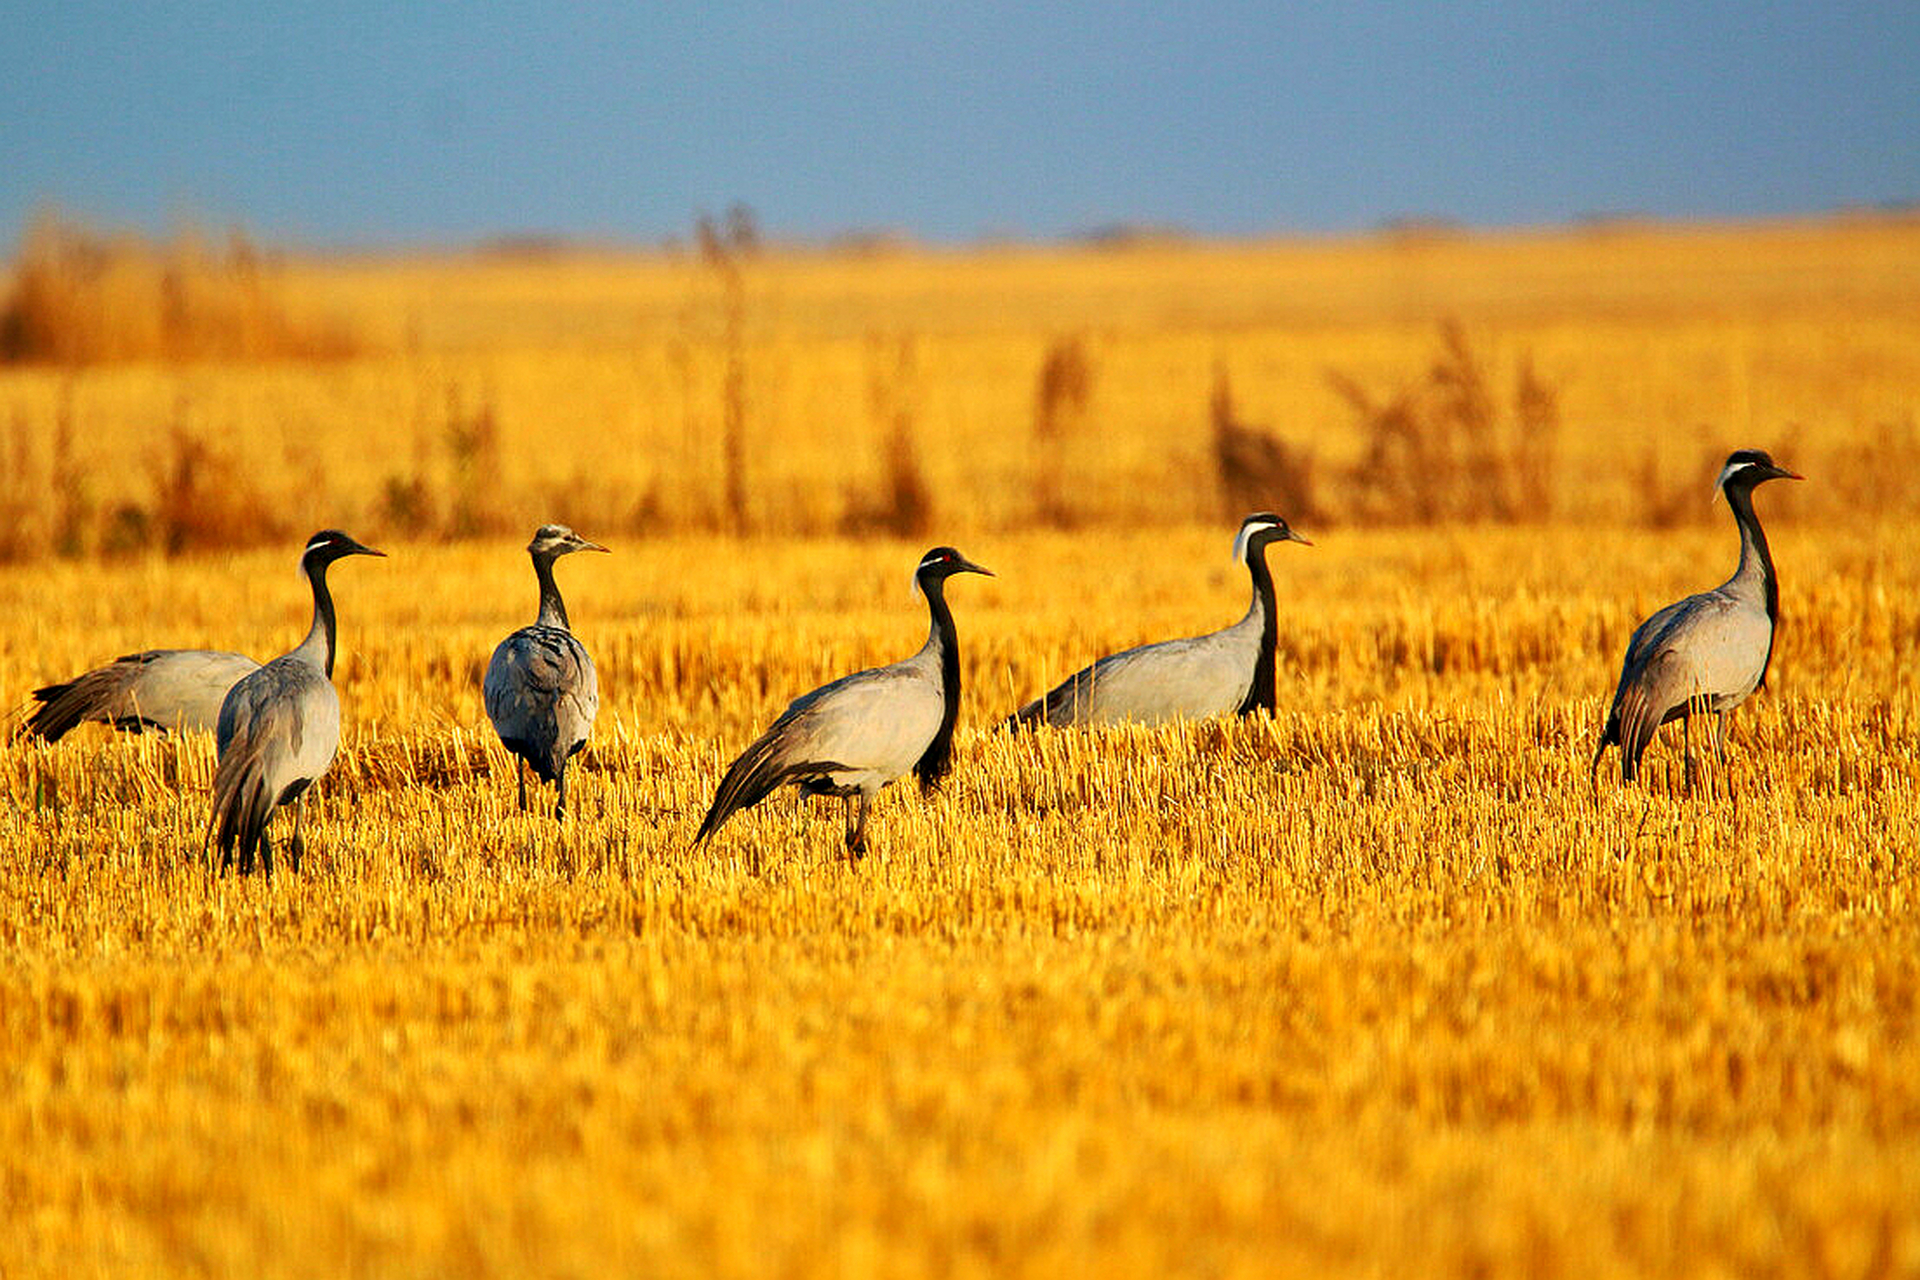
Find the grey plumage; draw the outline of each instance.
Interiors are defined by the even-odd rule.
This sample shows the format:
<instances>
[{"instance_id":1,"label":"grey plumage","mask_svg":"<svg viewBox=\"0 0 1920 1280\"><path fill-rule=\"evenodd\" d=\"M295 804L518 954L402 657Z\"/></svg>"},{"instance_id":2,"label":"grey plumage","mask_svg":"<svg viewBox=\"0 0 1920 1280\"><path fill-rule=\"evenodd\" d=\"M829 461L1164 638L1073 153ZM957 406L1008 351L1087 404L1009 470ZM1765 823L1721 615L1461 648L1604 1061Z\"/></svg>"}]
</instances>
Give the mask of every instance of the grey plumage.
<instances>
[{"instance_id":1,"label":"grey plumage","mask_svg":"<svg viewBox=\"0 0 1920 1280\"><path fill-rule=\"evenodd\" d=\"M1058 727L1126 722L1151 725L1179 719L1273 710L1275 695L1273 666L1277 632L1277 609L1265 550L1276 541L1312 544L1271 512L1248 515L1235 538L1234 558L1248 568L1254 592L1248 611L1236 624L1211 634L1144 645L1099 659L1019 710L1005 724L1011 730L1044 724Z\"/></svg>"},{"instance_id":2,"label":"grey plumage","mask_svg":"<svg viewBox=\"0 0 1920 1280\"><path fill-rule=\"evenodd\" d=\"M811 794L843 797L846 847L852 854L864 853L866 824L872 799L881 788L912 770L927 791L935 788L951 766L951 740L958 713L960 674L957 635L944 595L946 579L959 573L991 574L950 547L937 547L925 554L916 571L915 582L929 603L929 638L919 651L902 661L843 677L794 700L774 724L729 767L696 836L696 845L709 839L733 813L756 804L781 786L794 785Z\"/></svg>"},{"instance_id":3,"label":"grey plumage","mask_svg":"<svg viewBox=\"0 0 1920 1280\"><path fill-rule=\"evenodd\" d=\"M556 819L565 815L567 761L585 746L598 708L597 674L585 647L572 635L564 603L552 575L552 563L560 556L583 550L606 552L607 548L579 537L564 526L549 524L537 530L528 546L541 592L536 622L509 635L494 651L482 685L487 714L503 743L518 759L519 805L527 808L525 770L529 763L541 779L557 785Z\"/></svg>"},{"instance_id":4,"label":"grey plumage","mask_svg":"<svg viewBox=\"0 0 1920 1280\"><path fill-rule=\"evenodd\" d=\"M234 653L198 650L150 650L124 656L68 680L32 691L37 704L21 731L54 743L82 722L101 722L121 730L140 732L150 728L166 731L213 731L225 693L240 679L260 667L253 659Z\"/></svg>"},{"instance_id":5,"label":"grey plumage","mask_svg":"<svg viewBox=\"0 0 1920 1280\"><path fill-rule=\"evenodd\" d=\"M308 634L297 647L241 679L223 699L216 727L217 758L209 835L220 852L223 871L238 859L241 874L252 871L256 852L268 875L273 869L268 827L274 807L295 804L295 826L290 848L291 862L297 871L303 855L298 801L335 758L340 733L340 707L331 679L335 653L335 613L325 574L331 562L349 555L382 555L334 529L315 534L305 549L300 563L313 589L314 615Z\"/></svg>"},{"instance_id":6,"label":"grey plumage","mask_svg":"<svg viewBox=\"0 0 1920 1280\"><path fill-rule=\"evenodd\" d=\"M1623 781L1635 778L1641 758L1662 724L1701 713L1713 713L1715 744L1723 743L1723 717L1765 684L1778 616L1778 585L1768 543L1752 506L1752 490L1772 478L1803 478L1777 465L1761 450L1741 450L1730 455L1717 480L1715 488L1727 498L1741 536L1740 558L1733 574L1725 583L1667 606L1644 621L1632 635L1591 771L1597 776L1597 765L1609 744L1620 747Z\"/></svg>"}]
</instances>

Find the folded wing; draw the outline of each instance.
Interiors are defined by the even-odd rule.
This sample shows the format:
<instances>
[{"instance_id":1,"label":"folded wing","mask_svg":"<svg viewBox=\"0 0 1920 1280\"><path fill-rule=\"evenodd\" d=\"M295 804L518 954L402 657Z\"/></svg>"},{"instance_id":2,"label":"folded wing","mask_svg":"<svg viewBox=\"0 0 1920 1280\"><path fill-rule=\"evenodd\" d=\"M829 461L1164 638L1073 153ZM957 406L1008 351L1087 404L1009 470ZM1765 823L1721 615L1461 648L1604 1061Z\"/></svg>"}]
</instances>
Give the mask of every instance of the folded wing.
<instances>
[{"instance_id":1,"label":"folded wing","mask_svg":"<svg viewBox=\"0 0 1920 1280\"><path fill-rule=\"evenodd\" d=\"M213 731L226 693L241 679L259 668L259 664L244 655L217 651L185 650L153 650L127 655L66 681L36 689L31 696L38 703L22 730L52 743L83 722L94 721L137 732L151 727L169 731Z\"/></svg>"}]
</instances>

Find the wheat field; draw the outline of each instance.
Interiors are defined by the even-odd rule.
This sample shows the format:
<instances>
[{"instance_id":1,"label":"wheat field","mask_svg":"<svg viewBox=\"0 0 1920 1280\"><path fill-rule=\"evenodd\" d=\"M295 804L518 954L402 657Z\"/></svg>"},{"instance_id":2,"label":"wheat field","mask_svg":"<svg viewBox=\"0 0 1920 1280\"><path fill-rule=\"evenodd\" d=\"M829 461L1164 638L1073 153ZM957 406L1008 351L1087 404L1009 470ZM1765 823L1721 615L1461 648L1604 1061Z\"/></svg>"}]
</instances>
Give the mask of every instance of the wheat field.
<instances>
[{"instance_id":1,"label":"wheat field","mask_svg":"<svg viewBox=\"0 0 1920 1280\"><path fill-rule=\"evenodd\" d=\"M285 500L284 519L342 524L392 557L340 565L342 753L309 802L307 869L272 880L211 877L201 858L212 744L82 730L59 744L0 747L0 1275L768 1275L1349 1274L1882 1275L1920 1272L1920 924L1912 852L1920 840L1920 542L1901 503L1835 505L1816 462L1918 399L1897 270L1875 295L1763 270L1799 232L1725 232L1755 279L1750 298L1670 277L1633 322L1636 378L1706 425L1670 451L1675 469L1715 443L1768 445L1812 479L1758 495L1783 580L1783 625L1768 689L1734 715L1729 759L1688 792L1664 734L1642 785L1587 784L1592 747L1628 632L1652 608L1721 579L1736 555L1732 521L1689 473L1687 519L1661 529L1588 498L1543 525L1307 526L1317 546L1273 549L1281 624L1277 715L1164 729L1002 736L996 719L1102 651L1225 625L1246 607L1228 519L1193 475L1138 493L1121 462L1149 460L1147 416L1114 424L1121 451L1077 529L1026 528L1013 508L936 502L928 537L790 532L772 515L745 537L626 520L606 530L533 485L505 495L522 528L453 542L398 536L371 498L317 521L327 490ZM953 583L966 686L953 775L934 797L896 786L877 802L864 861L841 860L837 803L780 794L695 851L689 841L726 762L797 692L915 649L927 625L906 578L926 544L950 540L1000 576ZM155 643L279 653L306 629L299 528L285 545L167 558L36 559L0 566L0 688L15 692ZM549 291L496 299L515 318L469 353L0 373L36 450L68 394L76 421L116 396L159 405L177 386L277 388L232 410L236 440L279 440L285 422L247 415L283 396L347 441L372 360L470 360L564 385L595 355L546 266ZM554 517L615 548L559 566L575 628L598 661L604 702L564 826L516 809L510 763L485 723L478 686L491 646L535 612L525 534ZM1556 310L1470 317L1552 246L1461 243L1446 288L1497 350L1560 333L1569 465L1627 489L1577 407L1623 353L1619 328L1577 290ZM876 315L1033 356L979 392L1019 406L1003 456L1024 458L1034 364L1100 262L1034 260L986 282L966 306L905 293ZM1432 320L1386 318L1351 281L1369 251L1332 247L1293 265L1350 289L1324 336L1165 324L1124 270L1104 285L1146 348L1199 352L1180 367L1202 415L1212 349L1283 350L1308 370L1393 329L1416 367ZM499 285L484 266L425 262L318 272L294 296L379 318ZM1753 335L1755 377L1830 407L1795 442L1777 410L1701 383L1695 359L1735 330ZM938 430L932 392L916 418L928 456L990 497L994 462ZM504 414L506 470L541 444L533 410ZM638 487L657 461L613 449L601 480ZM868 432L874 405L845 386L823 395ZM577 345L538 354L539 309ZM581 266L574 288L598 298L610 275ZM804 449L853 454L838 425ZM363 422L361 475L384 464ZM757 512L780 510L779 485L752 490Z\"/></svg>"},{"instance_id":2,"label":"wheat field","mask_svg":"<svg viewBox=\"0 0 1920 1280\"><path fill-rule=\"evenodd\" d=\"M1787 509L1843 515L1862 505L1920 515L1920 500L1894 476L1920 463L1920 219L1868 219L1752 228L1672 227L1094 250L1009 249L861 255L771 254L743 262L734 288L694 255L291 261L277 279L289 322L355 334L358 347L317 359L140 358L79 366L0 366L0 558L27 557L46 544L81 553L293 542L329 524L398 534L520 537L550 511L607 536L714 531L813 535L857 529L886 495L889 446L904 439L925 494L923 532L1017 531L1036 522L1038 464L1058 469L1061 523L1174 525L1237 520L1245 511L1221 504L1208 399L1224 376L1239 420L1279 436L1307 455L1327 514L1352 515L1343 477L1367 457L1371 432L1334 387L1342 379L1385 403L1431 371L1442 325L1460 325L1495 419L1506 417L1521 370L1531 368L1555 407L1550 518L1606 525L1707 521L1706 484L1735 440L1770 447L1827 484L1779 499ZM73 285L93 323L141 328L161 301L110 276ZM1043 430L1037 405L1050 355L1066 349L1082 362L1082 393ZM727 501L728 432L741 448L739 502Z\"/></svg>"}]
</instances>

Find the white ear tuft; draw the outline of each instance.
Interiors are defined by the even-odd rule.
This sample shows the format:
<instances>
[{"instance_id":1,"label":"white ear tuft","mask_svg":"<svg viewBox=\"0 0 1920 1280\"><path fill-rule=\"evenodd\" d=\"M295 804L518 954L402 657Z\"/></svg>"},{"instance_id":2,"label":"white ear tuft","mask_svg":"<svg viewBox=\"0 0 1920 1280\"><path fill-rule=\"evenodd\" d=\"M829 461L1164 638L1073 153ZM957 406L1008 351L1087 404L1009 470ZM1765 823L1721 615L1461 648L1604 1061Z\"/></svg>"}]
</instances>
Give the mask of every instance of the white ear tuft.
<instances>
[{"instance_id":1,"label":"white ear tuft","mask_svg":"<svg viewBox=\"0 0 1920 1280\"><path fill-rule=\"evenodd\" d=\"M1710 498L1710 504L1724 493L1725 486L1729 479L1738 472L1754 464L1743 460L1739 461L1730 460L1723 468L1714 482Z\"/></svg>"},{"instance_id":2,"label":"white ear tuft","mask_svg":"<svg viewBox=\"0 0 1920 1280\"><path fill-rule=\"evenodd\" d=\"M919 572L920 566L917 566L910 578L910 596L915 599L922 599L924 594L919 581Z\"/></svg>"},{"instance_id":3,"label":"white ear tuft","mask_svg":"<svg viewBox=\"0 0 1920 1280\"><path fill-rule=\"evenodd\" d=\"M1276 528L1276 524L1271 521L1248 521L1240 529L1234 542L1232 556L1234 563L1241 564L1245 562L1248 544L1255 533Z\"/></svg>"}]
</instances>

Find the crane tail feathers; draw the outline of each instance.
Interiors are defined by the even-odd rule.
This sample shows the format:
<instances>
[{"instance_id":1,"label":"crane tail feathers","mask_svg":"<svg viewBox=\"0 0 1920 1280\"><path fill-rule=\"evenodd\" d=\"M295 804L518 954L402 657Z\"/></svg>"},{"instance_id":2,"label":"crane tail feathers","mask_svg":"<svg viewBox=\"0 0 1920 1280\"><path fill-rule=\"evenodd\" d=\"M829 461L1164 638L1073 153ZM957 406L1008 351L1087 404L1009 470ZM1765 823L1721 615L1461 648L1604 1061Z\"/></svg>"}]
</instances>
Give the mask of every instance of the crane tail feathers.
<instances>
[{"instance_id":1,"label":"crane tail feathers","mask_svg":"<svg viewBox=\"0 0 1920 1280\"><path fill-rule=\"evenodd\" d=\"M1049 726L1058 728L1073 725L1083 718L1092 690L1093 672L1090 668L1073 675L1042 696L1023 706L1008 722L1009 732L1016 732L1025 727Z\"/></svg>"},{"instance_id":2,"label":"crane tail feathers","mask_svg":"<svg viewBox=\"0 0 1920 1280\"><path fill-rule=\"evenodd\" d=\"M247 862L269 821L276 797L269 794L257 749L241 747L226 754L219 762L214 779L212 827L215 845L220 852L223 864L238 854L243 864Z\"/></svg>"},{"instance_id":3,"label":"crane tail feathers","mask_svg":"<svg viewBox=\"0 0 1920 1280\"><path fill-rule=\"evenodd\" d=\"M550 785L556 782L568 759L585 745L584 740L574 745L571 751L556 739L549 745L518 737L510 738L502 735L502 743L511 754L526 762L542 782Z\"/></svg>"},{"instance_id":4,"label":"crane tail feathers","mask_svg":"<svg viewBox=\"0 0 1920 1280\"><path fill-rule=\"evenodd\" d=\"M913 767L913 772L918 780L924 795L930 795L938 791L952 766L951 735L941 735Z\"/></svg>"},{"instance_id":5,"label":"crane tail feathers","mask_svg":"<svg viewBox=\"0 0 1920 1280\"><path fill-rule=\"evenodd\" d=\"M1618 744L1620 740L1618 714L1610 714L1602 732L1590 765L1590 784L1594 792L1598 793L1598 768L1608 746Z\"/></svg>"},{"instance_id":6,"label":"crane tail feathers","mask_svg":"<svg viewBox=\"0 0 1920 1280\"><path fill-rule=\"evenodd\" d=\"M1664 708L1656 706L1643 689L1636 686L1623 691L1620 701L1618 740L1620 748L1623 780L1629 782L1636 778L1641 757L1654 738L1663 719Z\"/></svg>"},{"instance_id":7,"label":"crane tail feathers","mask_svg":"<svg viewBox=\"0 0 1920 1280\"><path fill-rule=\"evenodd\" d=\"M1003 727L1009 733L1017 734L1022 731L1036 728L1047 723L1045 698L1034 700L1023 706L1004 722Z\"/></svg>"},{"instance_id":8,"label":"crane tail feathers","mask_svg":"<svg viewBox=\"0 0 1920 1280\"><path fill-rule=\"evenodd\" d=\"M49 743L55 742L83 722L93 720L113 723L120 719L115 710L124 685L124 671L111 665L87 671L70 680L35 689L31 696L37 704L20 730L20 735L37 737Z\"/></svg>"},{"instance_id":9,"label":"crane tail feathers","mask_svg":"<svg viewBox=\"0 0 1920 1280\"><path fill-rule=\"evenodd\" d=\"M781 743L775 729L753 743L729 768L718 787L713 801L695 837L695 844L705 843L732 814L758 803L794 775L794 771L780 757Z\"/></svg>"}]
</instances>

